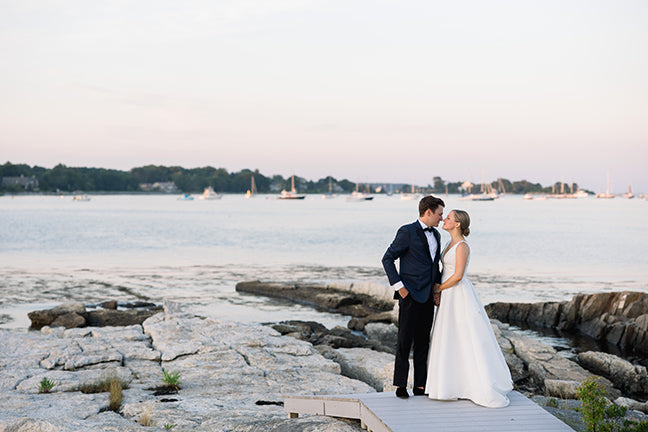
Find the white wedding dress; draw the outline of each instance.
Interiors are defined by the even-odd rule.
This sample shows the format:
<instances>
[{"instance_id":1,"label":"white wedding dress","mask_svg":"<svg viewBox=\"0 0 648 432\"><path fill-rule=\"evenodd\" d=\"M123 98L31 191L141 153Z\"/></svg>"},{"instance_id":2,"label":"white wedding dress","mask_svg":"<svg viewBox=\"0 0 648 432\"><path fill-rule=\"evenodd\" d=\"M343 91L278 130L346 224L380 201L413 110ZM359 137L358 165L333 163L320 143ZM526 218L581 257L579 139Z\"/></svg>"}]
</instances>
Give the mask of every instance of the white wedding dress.
<instances>
[{"instance_id":1,"label":"white wedding dress","mask_svg":"<svg viewBox=\"0 0 648 432\"><path fill-rule=\"evenodd\" d=\"M491 408L505 407L510 403L506 394L512 390L512 381L510 373L494 334L488 317L473 284L465 277L465 270L462 279L455 285L442 291L440 305L437 309L432 335L428 365L428 375L425 389L431 399L445 400L468 399L479 405ZM457 245L463 241L452 246L443 257L443 282L451 277L455 271Z\"/></svg>"}]
</instances>

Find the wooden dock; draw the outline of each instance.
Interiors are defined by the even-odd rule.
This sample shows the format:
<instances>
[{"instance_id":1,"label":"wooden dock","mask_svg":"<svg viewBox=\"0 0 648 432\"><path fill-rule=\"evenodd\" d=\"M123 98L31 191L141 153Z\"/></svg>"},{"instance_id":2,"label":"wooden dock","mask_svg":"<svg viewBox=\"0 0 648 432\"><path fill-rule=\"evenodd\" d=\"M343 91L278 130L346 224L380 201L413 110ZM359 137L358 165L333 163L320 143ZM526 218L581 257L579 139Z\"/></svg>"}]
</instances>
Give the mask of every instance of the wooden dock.
<instances>
[{"instance_id":1,"label":"wooden dock","mask_svg":"<svg viewBox=\"0 0 648 432\"><path fill-rule=\"evenodd\" d=\"M373 432L496 432L574 432L571 428L518 392L511 392L509 396L511 403L507 408L494 409L481 407L468 400L448 401L432 400L424 396L412 396L408 399L398 399L393 392L340 395L288 396L284 401L284 408L292 419L300 414L321 415L354 419L359 419L363 428Z\"/></svg>"}]
</instances>

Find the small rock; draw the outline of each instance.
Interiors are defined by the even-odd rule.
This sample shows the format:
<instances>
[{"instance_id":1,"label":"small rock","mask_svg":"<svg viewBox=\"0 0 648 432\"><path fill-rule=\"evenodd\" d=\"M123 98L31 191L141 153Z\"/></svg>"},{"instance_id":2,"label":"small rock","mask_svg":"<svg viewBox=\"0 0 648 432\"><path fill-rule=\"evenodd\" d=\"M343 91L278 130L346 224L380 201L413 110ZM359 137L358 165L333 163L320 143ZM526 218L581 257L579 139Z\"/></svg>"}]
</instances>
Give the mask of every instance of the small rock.
<instances>
[{"instance_id":1,"label":"small rock","mask_svg":"<svg viewBox=\"0 0 648 432\"><path fill-rule=\"evenodd\" d=\"M546 379L544 382L546 396L552 397L556 397L562 399L576 399L576 394L577 390L581 383L577 381L561 380L556 380Z\"/></svg>"},{"instance_id":2,"label":"small rock","mask_svg":"<svg viewBox=\"0 0 648 432\"><path fill-rule=\"evenodd\" d=\"M137 324L141 324L148 318L163 310L157 307L150 309L117 310L103 309L92 311L88 314L87 322L89 326L103 327L104 326L127 326Z\"/></svg>"},{"instance_id":3,"label":"small rock","mask_svg":"<svg viewBox=\"0 0 648 432\"><path fill-rule=\"evenodd\" d=\"M82 316L74 312L70 312L59 316L51 322L50 327L78 328L86 326L86 319Z\"/></svg>"},{"instance_id":4,"label":"small rock","mask_svg":"<svg viewBox=\"0 0 648 432\"><path fill-rule=\"evenodd\" d=\"M626 407L629 409L639 411L644 413L648 413L648 408L646 402L643 403L630 398L620 397L614 400L614 404L619 406Z\"/></svg>"},{"instance_id":5,"label":"small rock","mask_svg":"<svg viewBox=\"0 0 648 432\"><path fill-rule=\"evenodd\" d=\"M118 302L115 300L109 300L111 301L106 301L101 303L101 307L105 309L109 309L116 310L118 305Z\"/></svg>"},{"instance_id":6,"label":"small rock","mask_svg":"<svg viewBox=\"0 0 648 432\"><path fill-rule=\"evenodd\" d=\"M370 322L365 327L365 331L369 339L377 341L385 347L389 349L388 352L395 354L395 351L397 343L398 328L394 324L390 324L378 322Z\"/></svg>"},{"instance_id":7,"label":"small rock","mask_svg":"<svg viewBox=\"0 0 648 432\"><path fill-rule=\"evenodd\" d=\"M179 302L166 299L163 302L164 313L167 315L171 315L181 313L181 307Z\"/></svg>"}]
</instances>

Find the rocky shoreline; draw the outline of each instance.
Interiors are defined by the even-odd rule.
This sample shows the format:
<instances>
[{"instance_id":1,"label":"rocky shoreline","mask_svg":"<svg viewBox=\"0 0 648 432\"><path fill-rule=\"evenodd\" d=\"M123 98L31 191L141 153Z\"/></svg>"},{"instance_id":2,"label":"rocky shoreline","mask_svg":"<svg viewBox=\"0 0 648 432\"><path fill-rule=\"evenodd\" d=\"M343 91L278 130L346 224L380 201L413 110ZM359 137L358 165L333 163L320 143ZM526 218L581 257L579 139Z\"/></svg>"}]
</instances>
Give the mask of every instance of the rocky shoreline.
<instances>
[{"instance_id":1,"label":"rocky shoreline","mask_svg":"<svg viewBox=\"0 0 648 432\"><path fill-rule=\"evenodd\" d=\"M622 291L618 292L576 295L572 300L563 302L521 303L495 303L485 306L489 316L501 321L539 327L554 328L560 330L580 332L598 341L617 346L623 351L644 356L648 355L648 293Z\"/></svg>"},{"instance_id":2,"label":"rocky shoreline","mask_svg":"<svg viewBox=\"0 0 648 432\"><path fill-rule=\"evenodd\" d=\"M284 298L352 316L349 327L328 329L319 323L295 321L254 325L206 319L181 311L177 304L166 302L163 311L141 319L140 323L130 323L132 309L122 305L114 310L131 314L120 328L112 320L106 328L83 325L67 329L44 324L39 332L19 333L0 330L0 346L11 347L0 352L0 389L6 397L5 407L0 412L0 432L19 430L48 431L114 430L134 431L146 428L140 424L147 413L159 430L176 425L177 430L212 430L235 431L277 430L360 431L360 425L354 421L315 416L288 420L281 406L285 394L334 394L393 390L391 379L396 332L395 319L397 312L388 287L366 284L311 285L277 284L255 281L237 284L238 291ZM587 376L600 375L611 399L621 405L629 406L628 417L637 420L647 420L648 405L644 401L648 379L645 368L613 355L599 352L580 353L577 362L562 357L554 348L513 330L508 324L492 319L492 325L518 390L577 430L585 430L576 409L575 389ZM109 393L84 394L79 388L114 376L124 384L123 400L118 410L109 411ZM183 384L176 394L156 393L162 384L162 371L178 373ZM87 311L82 304L63 305L33 317L47 315L55 324L58 317L73 312L82 318ZM507 318L517 309L532 310L527 306L497 304L498 310L507 310ZM56 383L49 394L38 393L43 377ZM577 302L580 306L605 303L584 297ZM534 306L539 310L553 310L545 306ZM489 304L488 310L492 315L495 306ZM69 320L71 327L80 320Z\"/></svg>"},{"instance_id":3,"label":"rocky shoreline","mask_svg":"<svg viewBox=\"0 0 648 432\"><path fill-rule=\"evenodd\" d=\"M596 351L579 352L577 362L565 358L552 347L510 329L508 323L550 328L570 332L579 332L597 340L604 340L624 350L641 354L647 352L648 328L648 294L629 292L576 295L571 301L528 304L495 303L486 306L493 328L514 380L516 390L542 402L547 398L563 400L576 399L576 389L582 381L591 376L597 376L606 389L609 398L619 405L630 407L632 419L646 420L642 413L648 413L648 374L645 367L612 354ZM370 383L378 391L391 391L391 369L383 367L391 358L384 357L377 367L369 366L370 372L362 365L372 365L372 353L359 351L368 348L392 355L397 331L398 304L391 299L392 291L382 285L362 284L308 285L267 283L253 281L237 284L236 289L261 295L279 296L287 300L294 296L301 302L352 316L347 329L338 327L329 331L319 331L308 323L283 323L288 325L272 325L278 331L312 343L324 355L340 363L345 374L359 378ZM366 295L378 300L381 307L345 309L331 307L330 298L342 299L340 305L359 304ZM581 430L580 416L568 407L562 418L575 428ZM557 409L552 406L547 408L557 416ZM371 379L361 378L372 375Z\"/></svg>"},{"instance_id":4,"label":"rocky shoreline","mask_svg":"<svg viewBox=\"0 0 648 432\"><path fill-rule=\"evenodd\" d=\"M117 431L133 431L152 430L147 424L155 426L153 430L173 429L187 431L257 431L274 430L291 431L314 430L341 432L361 430L354 422L324 417L287 418L281 405L285 394L325 394L375 392L369 384L343 376L339 364L322 356L310 343L283 336L269 327L206 319L181 312L168 304L164 312L148 318L141 324L118 327L86 327L69 329L45 326L38 332L20 333L0 330L0 345L7 348L0 351L0 390L5 398L0 413L0 432L25 430L46 432ZM114 378L123 386L123 400L116 412L109 409L110 393L84 393L81 389ZM156 391L163 383L163 371L180 374L180 390L163 395ZM38 391L44 378L55 384L47 394Z\"/></svg>"}]
</instances>

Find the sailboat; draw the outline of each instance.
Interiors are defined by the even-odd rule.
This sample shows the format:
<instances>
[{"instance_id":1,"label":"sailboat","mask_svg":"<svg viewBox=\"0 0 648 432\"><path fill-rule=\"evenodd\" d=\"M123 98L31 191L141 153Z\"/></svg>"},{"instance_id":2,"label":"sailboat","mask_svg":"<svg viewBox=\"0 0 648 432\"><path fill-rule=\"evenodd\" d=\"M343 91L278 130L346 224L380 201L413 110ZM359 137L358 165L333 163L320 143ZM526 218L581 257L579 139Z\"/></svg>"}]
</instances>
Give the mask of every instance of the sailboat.
<instances>
[{"instance_id":1,"label":"sailboat","mask_svg":"<svg viewBox=\"0 0 648 432\"><path fill-rule=\"evenodd\" d=\"M503 195L506 194L506 189L503 182L502 178L498 178L498 184L497 191L499 195Z\"/></svg>"},{"instance_id":2,"label":"sailboat","mask_svg":"<svg viewBox=\"0 0 648 432\"><path fill-rule=\"evenodd\" d=\"M222 198L222 194L217 194L211 186L205 188L202 196L199 197L200 200L218 200Z\"/></svg>"},{"instance_id":3,"label":"sailboat","mask_svg":"<svg viewBox=\"0 0 648 432\"><path fill-rule=\"evenodd\" d=\"M628 188L628 192L621 195L623 198L632 199L636 196L631 192L631 185L629 185Z\"/></svg>"},{"instance_id":4,"label":"sailboat","mask_svg":"<svg viewBox=\"0 0 648 432\"><path fill-rule=\"evenodd\" d=\"M390 187L386 194L388 196L393 196L393 183L390 183Z\"/></svg>"},{"instance_id":5,"label":"sailboat","mask_svg":"<svg viewBox=\"0 0 648 432\"><path fill-rule=\"evenodd\" d=\"M469 181L462 184L462 185L469 193L461 196L458 200L471 201L493 201L497 198L499 198L499 194L493 190L491 184L486 184L483 180L480 186L480 194L474 194L470 191L472 191L473 184ZM482 178L484 178L486 174L482 173Z\"/></svg>"},{"instance_id":6,"label":"sailboat","mask_svg":"<svg viewBox=\"0 0 648 432\"><path fill-rule=\"evenodd\" d=\"M465 195L459 198L459 200L470 201L493 201L499 197L498 193L492 190L492 185L483 183L481 185L481 190L479 194L472 194Z\"/></svg>"},{"instance_id":7,"label":"sailboat","mask_svg":"<svg viewBox=\"0 0 648 432\"><path fill-rule=\"evenodd\" d=\"M301 200L305 199L305 195L298 195L295 187L294 178L294 173L291 177L291 191L289 192L285 190L281 190L281 195L278 196L277 199L284 200Z\"/></svg>"},{"instance_id":8,"label":"sailboat","mask_svg":"<svg viewBox=\"0 0 648 432\"><path fill-rule=\"evenodd\" d=\"M346 198L346 201L355 202L364 201L368 201L373 200L374 196L370 196L365 192L359 192L358 189L358 185L356 182L356 190L351 193L351 195Z\"/></svg>"},{"instance_id":9,"label":"sailboat","mask_svg":"<svg viewBox=\"0 0 648 432\"><path fill-rule=\"evenodd\" d=\"M254 197L257 193L257 188L256 188L254 176L251 176L251 186L249 190L248 189L245 195L246 198L250 198Z\"/></svg>"},{"instance_id":10,"label":"sailboat","mask_svg":"<svg viewBox=\"0 0 648 432\"><path fill-rule=\"evenodd\" d=\"M415 192L415 188L413 182L411 186L411 191L410 193L402 192L401 195L401 200L415 200L418 196Z\"/></svg>"},{"instance_id":11,"label":"sailboat","mask_svg":"<svg viewBox=\"0 0 648 432\"><path fill-rule=\"evenodd\" d=\"M555 193L555 185L556 184L552 185L552 194L546 196L549 198L566 199L573 199L578 197L573 193L573 182L570 186L570 189L571 193L566 193L565 188L565 183L561 181L560 184L560 193Z\"/></svg>"},{"instance_id":12,"label":"sailboat","mask_svg":"<svg viewBox=\"0 0 648 432\"><path fill-rule=\"evenodd\" d=\"M336 195L332 193L332 177L329 176L329 192L322 195L322 199L331 199L335 197Z\"/></svg>"},{"instance_id":13,"label":"sailboat","mask_svg":"<svg viewBox=\"0 0 648 432\"><path fill-rule=\"evenodd\" d=\"M499 196L499 192L494 189L491 184L483 184L484 188L485 186L485 191L486 195L494 199L498 199L500 195Z\"/></svg>"},{"instance_id":14,"label":"sailboat","mask_svg":"<svg viewBox=\"0 0 648 432\"><path fill-rule=\"evenodd\" d=\"M597 194L596 197L599 198L608 199L615 198L616 195L610 193L610 184L609 171L607 174L607 181L606 192Z\"/></svg>"}]
</instances>

